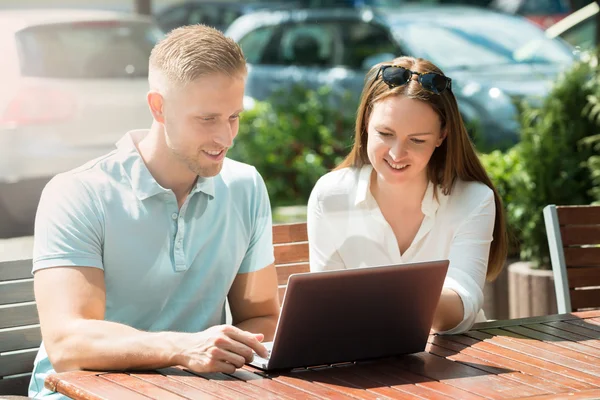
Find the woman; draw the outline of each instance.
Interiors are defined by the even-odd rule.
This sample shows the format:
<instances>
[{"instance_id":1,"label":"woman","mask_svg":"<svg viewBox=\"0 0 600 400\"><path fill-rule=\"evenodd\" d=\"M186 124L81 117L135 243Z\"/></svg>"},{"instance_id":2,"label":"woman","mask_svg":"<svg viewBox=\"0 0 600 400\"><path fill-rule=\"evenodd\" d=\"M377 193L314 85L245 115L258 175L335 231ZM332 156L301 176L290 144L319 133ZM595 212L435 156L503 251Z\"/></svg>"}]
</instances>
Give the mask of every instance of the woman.
<instances>
[{"instance_id":1,"label":"woman","mask_svg":"<svg viewBox=\"0 0 600 400\"><path fill-rule=\"evenodd\" d=\"M308 229L311 271L315 271L417 262L438 259L450 259L450 264L433 323L433 329L440 333L452 334L468 330L473 323L485 320L482 308L484 281L494 279L503 266L507 251L507 239L502 204L497 192L479 161L462 121L451 87L451 80L429 61L401 56L391 62L375 65L367 75L357 115L354 147L344 161L333 171L320 178L310 196L308 207Z\"/></svg>"}]
</instances>

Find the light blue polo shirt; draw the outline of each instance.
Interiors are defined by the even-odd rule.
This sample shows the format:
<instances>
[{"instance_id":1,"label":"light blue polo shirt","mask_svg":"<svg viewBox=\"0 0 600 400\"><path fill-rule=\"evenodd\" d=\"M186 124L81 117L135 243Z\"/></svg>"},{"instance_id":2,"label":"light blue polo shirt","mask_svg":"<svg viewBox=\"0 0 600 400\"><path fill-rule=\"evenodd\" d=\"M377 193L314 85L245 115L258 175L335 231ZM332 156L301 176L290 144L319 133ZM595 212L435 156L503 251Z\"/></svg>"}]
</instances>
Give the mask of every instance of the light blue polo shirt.
<instances>
[{"instance_id":1,"label":"light blue polo shirt","mask_svg":"<svg viewBox=\"0 0 600 400\"><path fill-rule=\"evenodd\" d=\"M221 174L211 178L199 178L180 210L173 192L160 186L151 175L135 146L148 131L131 131L118 142L116 150L79 168L56 176L45 187L39 204L35 227L33 271L60 266L77 266L103 269L106 288L106 320L122 323L144 331L170 331L197 332L225 322L225 300L236 275L258 270L274 263L271 210L264 181L254 167L225 158ZM28 396L58 399L63 397L44 389L44 378L53 371L43 344L36 358Z\"/></svg>"}]
</instances>

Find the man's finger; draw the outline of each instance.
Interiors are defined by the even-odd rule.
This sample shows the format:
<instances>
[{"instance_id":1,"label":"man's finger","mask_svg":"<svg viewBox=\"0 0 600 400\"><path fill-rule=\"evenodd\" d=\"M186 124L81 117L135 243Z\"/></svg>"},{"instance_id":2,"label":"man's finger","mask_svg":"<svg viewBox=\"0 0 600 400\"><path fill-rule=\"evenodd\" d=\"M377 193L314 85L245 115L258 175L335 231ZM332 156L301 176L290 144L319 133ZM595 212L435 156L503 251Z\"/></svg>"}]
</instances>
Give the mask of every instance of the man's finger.
<instances>
[{"instance_id":1,"label":"man's finger","mask_svg":"<svg viewBox=\"0 0 600 400\"><path fill-rule=\"evenodd\" d=\"M261 344L257 337L260 335L264 337L262 334L256 334L249 332L237 328L233 330L230 330L227 334L230 338L249 347L260 356L264 358L268 357L268 352L266 348Z\"/></svg>"}]
</instances>

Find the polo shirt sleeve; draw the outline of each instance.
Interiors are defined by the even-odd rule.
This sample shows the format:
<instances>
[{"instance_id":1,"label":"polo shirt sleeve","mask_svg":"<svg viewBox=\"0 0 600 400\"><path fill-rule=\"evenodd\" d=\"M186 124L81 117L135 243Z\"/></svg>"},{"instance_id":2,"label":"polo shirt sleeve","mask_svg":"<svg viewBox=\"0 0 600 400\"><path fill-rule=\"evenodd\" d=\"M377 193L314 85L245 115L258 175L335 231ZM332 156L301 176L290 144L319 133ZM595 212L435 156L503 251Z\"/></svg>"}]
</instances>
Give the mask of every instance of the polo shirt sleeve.
<instances>
[{"instance_id":1,"label":"polo shirt sleeve","mask_svg":"<svg viewBox=\"0 0 600 400\"><path fill-rule=\"evenodd\" d=\"M495 204L493 192L490 190L477 208L475 208L463 222L456 232L451 245L449 256L450 263L444 287L454 290L461 298L464 309L464 315L462 321L455 327L450 330L438 333L443 334L457 334L470 329L483 305L484 298L483 294L491 245L493 238L493 231L495 223Z\"/></svg>"},{"instance_id":2,"label":"polo shirt sleeve","mask_svg":"<svg viewBox=\"0 0 600 400\"><path fill-rule=\"evenodd\" d=\"M274 263L274 256L272 228L272 219L270 202L266 186L263 179L259 173L255 170L253 197L251 200L250 214L251 228L250 242L248 248L238 271L238 273L245 273L254 272L270 265Z\"/></svg>"},{"instance_id":3,"label":"polo shirt sleeve","mask_svg":"<svg viewBox=\"0 0 600 400\"><path fill-rule=\"evenodd\" d=\"M102 255L103 239L103 217L96 202L84 184L77 175L66 174L54 177L43 190L36 214L34 233L33 272L46 268L65 266L92 267L103 269Z\"/></svg>"}]
</instances>

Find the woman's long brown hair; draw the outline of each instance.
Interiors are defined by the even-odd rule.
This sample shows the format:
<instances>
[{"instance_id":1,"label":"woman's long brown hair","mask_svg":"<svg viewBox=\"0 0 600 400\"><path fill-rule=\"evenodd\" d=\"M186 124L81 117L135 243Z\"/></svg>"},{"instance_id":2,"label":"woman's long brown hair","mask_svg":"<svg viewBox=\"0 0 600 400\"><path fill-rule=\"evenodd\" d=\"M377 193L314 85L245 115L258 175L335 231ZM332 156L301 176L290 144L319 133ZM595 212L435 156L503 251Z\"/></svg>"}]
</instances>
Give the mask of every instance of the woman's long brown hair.
<instances>
[{"instance_id":1,"label":"woman's long brown hair","mask_svg":"<svg viewBox=\"0 0 600 400\"><path fill-rule=\"evenodd\" d=\"M481 182L493 190L496 208L495 221L486 277L488 281L494 280L503 268L507 256L508 246L505 217L502 201L481 163L466 130L454 96L449 89L438 95L424 90L416 81L390 89L381 79L375 80L381 65L391 65L400 66L421 73L433 72L444 74L439 68L427 60L409 57L399 57L390 62L376 65L367 73L356 120L354 146L349 154L336 169L351 167L359 168L366 164L370 164L367 154L367 126L374 104L389 96L399 95L425 102L430 105L439 116L441 121L441 128L448 134L443 142L434 152L428 164L428 177L436 187L440 186L445 195L450 194L456 180Z\"/></svg>"}]
</instances>

